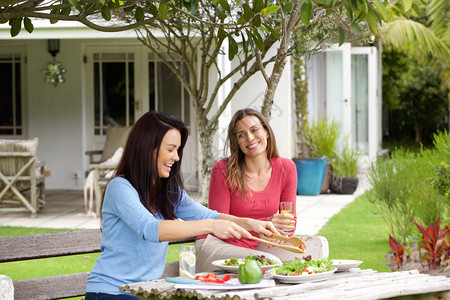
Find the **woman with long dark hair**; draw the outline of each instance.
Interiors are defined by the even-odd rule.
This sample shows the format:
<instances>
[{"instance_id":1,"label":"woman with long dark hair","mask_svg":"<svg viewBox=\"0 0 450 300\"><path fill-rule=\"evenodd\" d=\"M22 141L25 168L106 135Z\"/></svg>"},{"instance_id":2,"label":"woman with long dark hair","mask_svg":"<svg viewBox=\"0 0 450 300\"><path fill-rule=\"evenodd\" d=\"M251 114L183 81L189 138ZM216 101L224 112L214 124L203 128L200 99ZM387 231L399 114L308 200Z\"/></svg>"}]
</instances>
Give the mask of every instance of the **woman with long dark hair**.
<instances>
[{"instance_id":1,"label":"woman with long dark hair","mask_svg":"<svg viewBox=\"0 0 450 300\"><path fill-rule=\"evenodd\" d=\"M209 191L209 203L208 207L216 211L241 217L247 217L272 222L282 235L293 235L296 227L296 220L295 215L278 213L281 202L291 202L294 214L296 209L296 196L297 178L295 165L292 160L279 157L274 133L265 117L259 112L250 108L238 110L230 121L224 153L225 158L215 163L212 168ZM289 252L278 249L270 249L258 242L247 238L238 239L234 238L226 239L211 234L198 236L195 243L197 258L196 270L200 272L213 270L212 261L232 257L243 258L249 255L262 255L275 260L289 260L295 257ZM256 232L252 232L256 236L260 235Z\"/></svg>"},{"instance_id":2,"label":"woman with long dark hair","mask_svg":"<svg viewBox=\"0 0 450 300\"><path fill-rule=\"evenodd\" d=\"M248 230L253 230L269 236L276 230L272 223L222 214L204 207L190 198L184 190L180 167L188 132L184 123L160 112L147 112L136 122L130 132L122 158L116 170L116 175L107 185L102 204L102 237L101 248L102 252L89 276L86 291L86 299L137 299L128 293L120 293L118 287L128 283L159 279L164 270L169 241L210 233L223 238L232 238L250 237Z\"/></svg>"}]
</instances>

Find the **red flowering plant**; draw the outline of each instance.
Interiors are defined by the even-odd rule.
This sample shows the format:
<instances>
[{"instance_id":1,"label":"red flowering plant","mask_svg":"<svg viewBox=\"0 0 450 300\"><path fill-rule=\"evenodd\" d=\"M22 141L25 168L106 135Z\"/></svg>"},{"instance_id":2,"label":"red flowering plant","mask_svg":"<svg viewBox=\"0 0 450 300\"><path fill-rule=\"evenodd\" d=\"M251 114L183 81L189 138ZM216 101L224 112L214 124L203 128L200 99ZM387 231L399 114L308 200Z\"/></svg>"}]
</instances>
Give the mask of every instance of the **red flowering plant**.
<instances>
[{"instance_id":1,"label":"red flowering plant","mask_svg":"<svg viewBox=\"0 0 450 300\"><path fill-rule=\"evenodd\" d=\"M448 261L450 252L450 228L446 225L444 229L440 228L440 219L437 220L434 226L428 225L426 229L419 223L413 218L411 218L418 228L422 235L420 240L418 244L419 250L424 249L426 253L421 254L421 259L427 262L430 270L441 264L445 265Z\"/></svg>"},{"instance_id":2,"label":"red flowering plant","mask_svg":"<svg viewBox=\"0 0 450 300\"><path fill-rule=\"evenodd\" d=\"M389 236L389 244L394 254L395 260L398 267L399 267L403 264L403 260L404 248L391 236Z\"/></svg>"}]
</instances>

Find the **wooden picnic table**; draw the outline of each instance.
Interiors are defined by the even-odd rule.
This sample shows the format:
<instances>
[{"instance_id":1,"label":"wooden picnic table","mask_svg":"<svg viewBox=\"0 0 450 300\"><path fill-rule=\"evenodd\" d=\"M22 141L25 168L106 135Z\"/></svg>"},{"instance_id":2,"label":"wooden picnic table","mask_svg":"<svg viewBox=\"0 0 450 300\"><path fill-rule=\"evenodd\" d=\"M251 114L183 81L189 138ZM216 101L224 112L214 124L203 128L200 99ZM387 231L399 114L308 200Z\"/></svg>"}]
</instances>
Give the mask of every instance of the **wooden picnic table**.
<instances>
[{"instance_id":1,"label":"wooden picnic table","mask_svg":"<svg viewBox=\"0 0 450 300\"><path fill-rule=\"evenodd\" d=\"M364 269L354 268L344 272L334 273L330 278L324 281L295 284L286 284L277 282L275 287L261 289L239 290L189 290L175 289L173 284L162 279L151 281L134 283L121 286L120 291L128 291L135 296L139 296L139 300L148 299L231 299L235 300L248 299L374 299L380 299L407 296L411 296L417 299L420 295L420 299L450 299L450 278L443 276L432 276L420 273L416 270L396 272L377 272L371 269Z\"/></svg>"}]
</instances>

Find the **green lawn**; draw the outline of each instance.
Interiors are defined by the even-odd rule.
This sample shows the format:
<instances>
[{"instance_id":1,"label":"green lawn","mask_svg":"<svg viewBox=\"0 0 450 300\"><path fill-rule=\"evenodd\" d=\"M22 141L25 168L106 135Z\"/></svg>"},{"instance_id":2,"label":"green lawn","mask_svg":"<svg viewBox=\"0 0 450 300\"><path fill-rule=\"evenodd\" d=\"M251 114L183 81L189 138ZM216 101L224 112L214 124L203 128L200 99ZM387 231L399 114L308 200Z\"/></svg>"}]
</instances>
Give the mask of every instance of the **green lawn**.
<instances>
[{"instance_id":1,"label":"green lawn","mask_svg":"<svg viewBox=\"0 0 450 300\"><path fill-rule=\"evenodd\" d=\"M331 218L318 234L326 237L329 241L330 253L330 258L335 259L348 259L363 260L364 262L360 267L364 269L373 269L377 271L390 271L387 266L384 257L387 253L391 251L388 242L389 235L387 226L379 215L375 214L373 207L369 202L360 197L341 210L341 212Z\"/></svg>"},{"instance_id":2,"label":"green lawn","mask_svg":"<svg viewBox=\"0 0 450 300\"><path fill-rule=\"evenodd\" d=\"M330 249L330 258L339 259L356 259L365 261L360 268L370 268L379 271L389 271L383 258L390 250L388 243L388 234L387 227L379 215L374 214L371 204L364 200L358 198L333 217L318 234L328 238ZM0 263L0 274L4 274L15 280L74 273L90 271L94 264L99 254L90 254L65 257L42 259L20 262ZM53 229L10 227L0 227L0 236L13 236L71 230L69 229ZM167 261L178 260L178 245L169 246Z\"/></svg>"}]
</instances>

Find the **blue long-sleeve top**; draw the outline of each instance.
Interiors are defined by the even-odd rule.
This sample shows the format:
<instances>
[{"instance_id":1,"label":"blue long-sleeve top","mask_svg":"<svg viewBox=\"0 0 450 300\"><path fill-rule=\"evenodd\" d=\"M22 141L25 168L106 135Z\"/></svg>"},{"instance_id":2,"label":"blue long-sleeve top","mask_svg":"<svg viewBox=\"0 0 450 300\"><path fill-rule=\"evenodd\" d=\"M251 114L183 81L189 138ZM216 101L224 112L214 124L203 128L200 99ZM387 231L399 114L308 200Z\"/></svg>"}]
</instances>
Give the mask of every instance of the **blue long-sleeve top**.
<instances>
[{"instance_id":1,"label":"blue long-sleeve top","mask_svg":"<svg viewBox=\"0 0 450 300\"><path fill-rule=\"evenodd\" d=\"M101 252L87 280L86 292L98 292L112 294L120 294L118 287L125 284L158 279L163 273L167 256L168 242L160 242L158 229L160 221L165 219L160 213L152 214L141 203L137 192L127 179L120 177L114 177L107 186L102 210L103 220L103 233L101 241ZM183 220L217 219L220 214L201 205L189 197L183 190L178 204L175 208L175 213L177 217Z\"/></svg>"}]
</instances>

